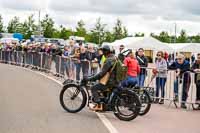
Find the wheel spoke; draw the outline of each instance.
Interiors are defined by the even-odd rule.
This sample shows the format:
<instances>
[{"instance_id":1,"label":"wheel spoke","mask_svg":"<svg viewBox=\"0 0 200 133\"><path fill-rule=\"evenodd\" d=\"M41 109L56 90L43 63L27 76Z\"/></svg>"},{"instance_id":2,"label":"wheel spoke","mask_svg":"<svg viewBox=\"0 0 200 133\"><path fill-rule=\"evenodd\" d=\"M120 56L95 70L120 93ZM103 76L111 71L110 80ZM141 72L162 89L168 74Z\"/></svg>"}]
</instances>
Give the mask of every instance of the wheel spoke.
<instances>
[{"instance_id":1,"label":"wheel spoke","mask_svg":"<svg viewBox=\"0 0 200 133\"><path fill-rule=\"evenodd\" d=\"M67 101L71 99L72 98L66 97L64 97L64 101Z\"/></svg>"},{"instance_id":2,"label":"wheel spoke","mask_svg":"<svg viewBox=\"0 0 200 133\"><path fill-rule=\"evenodd\" d=\"M72 92L67 90L66 92L67 96L72 97ZM67 92L68 92L68 93L67 94Z\"/></svg>"}]
</instances>

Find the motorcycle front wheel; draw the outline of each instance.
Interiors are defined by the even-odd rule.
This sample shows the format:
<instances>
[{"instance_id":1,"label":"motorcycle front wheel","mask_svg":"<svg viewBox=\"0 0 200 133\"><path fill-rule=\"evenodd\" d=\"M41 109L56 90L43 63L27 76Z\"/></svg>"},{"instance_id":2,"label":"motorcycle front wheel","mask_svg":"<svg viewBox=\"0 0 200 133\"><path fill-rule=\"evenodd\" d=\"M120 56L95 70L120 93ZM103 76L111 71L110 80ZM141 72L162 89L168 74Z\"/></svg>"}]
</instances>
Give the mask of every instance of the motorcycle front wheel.
<instances>
[{"instance_id":1,"label":"motorcycle front wheel","mask_svg":"<svg viewBox=\"0 0 200 133\"><path fill-rule=\"evenodd\" d=\"M60 103L64 110L70 113L76 113L82 110L85 106L87 101L87 97L86 92L82 89L76 84L68 84L64 86L60 93Z\"/></svg>"}]
</instances>

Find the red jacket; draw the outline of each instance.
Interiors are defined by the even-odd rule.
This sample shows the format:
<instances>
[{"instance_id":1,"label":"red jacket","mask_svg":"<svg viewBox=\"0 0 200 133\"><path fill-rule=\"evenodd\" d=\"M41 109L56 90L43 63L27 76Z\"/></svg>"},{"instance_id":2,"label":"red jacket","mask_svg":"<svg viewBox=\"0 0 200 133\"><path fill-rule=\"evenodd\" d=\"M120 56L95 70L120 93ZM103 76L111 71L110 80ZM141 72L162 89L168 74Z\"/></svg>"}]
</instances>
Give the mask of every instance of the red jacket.
<instances>
[{"instance_id":1,"label":"red jacket","mask_svg":"<svg viewBox=\"0 0 200 133\"><path fill-rule=\"evenodd\" d=\"M128 76L137 77L140 72L140 67L137 60L134 58L126 57L124 60L124 65L127 66L128 69L127 74Z\"/></svg>"}]
</instances>

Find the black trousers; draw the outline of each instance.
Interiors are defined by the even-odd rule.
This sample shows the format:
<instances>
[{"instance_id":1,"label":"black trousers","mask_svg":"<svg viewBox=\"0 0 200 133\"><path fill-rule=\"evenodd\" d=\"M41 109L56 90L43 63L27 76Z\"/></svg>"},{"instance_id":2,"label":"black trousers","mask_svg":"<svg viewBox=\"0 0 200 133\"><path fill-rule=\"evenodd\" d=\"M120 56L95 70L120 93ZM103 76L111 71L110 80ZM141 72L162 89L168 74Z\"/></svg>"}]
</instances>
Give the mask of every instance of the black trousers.
<instances>
[{"instance_id":1,"label":"black trousers","mask_svg":"<svg viewBox=\"0 0 200 133\"><path fill-rule=\"evenodd\" d=\"M107 89L106 85L100 84L102 83L97 83L96 85L92 86L91 90L93 98L93 101L96 103L102 102L100 101L101 99L99 97L99 92L101 92Z\"/></svg>"},{"instance_id":2,"label":"black trousers","mask_svg":"<svg viewBox=\"0 0 200 133\"><path fill-rule=\"evenodd\" d=\"M197 88L196 93L196 100L200 100L200 82L196 83L196 90Z\"/></svg>"}]
</instances>

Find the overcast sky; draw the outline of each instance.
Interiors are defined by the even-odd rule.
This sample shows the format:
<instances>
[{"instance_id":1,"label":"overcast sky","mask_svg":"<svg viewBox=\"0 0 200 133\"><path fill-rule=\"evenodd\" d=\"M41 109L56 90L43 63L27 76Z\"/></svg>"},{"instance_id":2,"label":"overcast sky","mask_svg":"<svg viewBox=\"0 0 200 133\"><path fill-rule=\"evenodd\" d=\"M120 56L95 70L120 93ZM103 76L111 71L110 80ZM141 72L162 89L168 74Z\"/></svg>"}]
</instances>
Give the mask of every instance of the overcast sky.
<instances>
[{"instance_id":1,"label":"overcast sky","mask_svg":"<svg viewBox=\"0 0 200 133\"><path fill-rule=\"evenodd\" d=\"M111 28L114 24L117 18L121 19L123 23L128 29L129 33L133 34L136 32L145 32L147 35L151 32L157 33L163 30L167 31L172 34L174 34L174 23L178 23L177 24L178 33L181 29L185 29L189 34L195 34L200 33L200 0L136 0L30 0L32 1L24 0L0 0L0 13L3 17L5 25L10 19L15 16L19 16L22 22L28 15L34 14L36 19L38 19L38 10L41 9L41 16L43 16L47 13L53 18L57 25L64 25L70 28L75 28L77 21L81 19L85 21L87 28L90 29L94 25L97 18L100 17L102 18L102 22L108 24L106 28Z\"/></svg>"}]
</instances>

